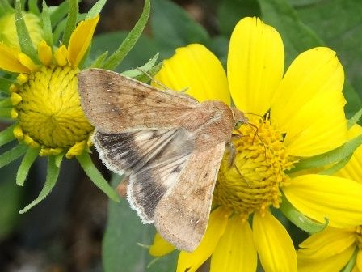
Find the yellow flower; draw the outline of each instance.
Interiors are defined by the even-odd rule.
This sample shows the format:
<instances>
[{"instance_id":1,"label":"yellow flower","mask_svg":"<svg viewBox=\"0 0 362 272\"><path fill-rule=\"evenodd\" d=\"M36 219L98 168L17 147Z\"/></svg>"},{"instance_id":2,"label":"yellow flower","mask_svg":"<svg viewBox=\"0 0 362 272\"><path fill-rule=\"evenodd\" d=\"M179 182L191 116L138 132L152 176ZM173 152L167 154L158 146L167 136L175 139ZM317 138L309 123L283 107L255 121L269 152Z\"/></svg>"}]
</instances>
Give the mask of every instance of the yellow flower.
<instances>
[{"instance_id":1,"label":"yellow flower","mask_svg":"<svg viewBox=\"0 0 362 272\"><path fill-rule=\"evenodd\" d=\"M289 176L285 173L301 158L313 156L335 149L347 140L347 127L343 107L345 103L342 92L344 78L342 66L332 50L322 47L309 50L298 56L284 75L284 48L279 32L255 18L244 18L236 25L230 40L227 67L227 77L221 64L213 54L201 45L192 45L176 50L176 54L165 62L154 79L174 90L184 90L199 100L221 100L229 104L232 97L234 105L248 116L250 123L243 125L234 132L240 135L234 139L223 159L214 193L213 208L206 233L199 247L192 253L180 252L177 271L195 271L211 256L211 271L256 271L257 263L257 254L265 271L297 271L297 258L292 241L284 227L271 213L271 207L278 208L283 195L303 214L321 223L328 217L330 226L337 227L353 226L362 221L362 187L348 180L338 177L322 176L314 174ZM170 247L165 247L158 237L150 248L150 255L161 256L171 251Z\"/></svg>"},{"instance_id":2,"label":"yellow flower","mask_svg":"<svg viewBox=\"0 0 362 272\"><path fill-rule=\"evenodd\" d=\"M15 22L15 13L9 13L0 18L0 42L4 43L5 45L19 49L19 39L16 31ZM43 30L41 27L41 23L39 17L31 13L23 12L23 18L27 26L28 31L34 46L37 46L40 41L42 40L43 36Z\"/></svg>"},{"instance_id":3,"label":"yellow flower","mask_svg":"<svg viewBox=\"0 0 362 272\"><path fill-rule=\"evenodd\" d=\"M351 264L354 272L362 271L362 225L356 225L355 227L343 228L335 228L327 227L324 231L315 234L311 236L302 243L298 252L298 271L314 271L337 272L342 270L342 268L346 266L354 254L356 254L355 264ZM344 168L339 171L336 175L355 181L361 184L362 182L362 145L354 153L350 160ZM350 139L362 134L362 128L356 124L349 132Z\"/></svg>"},{"instance_id":4,"label":"yellow flower","mask_svg":"<svg viewBox=\"0 0 362 272\"><path fill-rule=\"evenodd\" d=\"M77 82L78 65L87 51L99 17L81 22L72 34L70 39L68 48L63 45L56 49L54 53L52 48L43 40L38 43L38 53L40 64L34 63L30 57L14 48L10 48L4 44L0 44L0 68L18 74L16 83L11 85L11 116L16 122L14 133L15 137L32 148L40 148L39 155L56 155L64 152L68 158L81 154L86 147L93 128L87 120L81 108Z\"/></svg>"}]
</instances>

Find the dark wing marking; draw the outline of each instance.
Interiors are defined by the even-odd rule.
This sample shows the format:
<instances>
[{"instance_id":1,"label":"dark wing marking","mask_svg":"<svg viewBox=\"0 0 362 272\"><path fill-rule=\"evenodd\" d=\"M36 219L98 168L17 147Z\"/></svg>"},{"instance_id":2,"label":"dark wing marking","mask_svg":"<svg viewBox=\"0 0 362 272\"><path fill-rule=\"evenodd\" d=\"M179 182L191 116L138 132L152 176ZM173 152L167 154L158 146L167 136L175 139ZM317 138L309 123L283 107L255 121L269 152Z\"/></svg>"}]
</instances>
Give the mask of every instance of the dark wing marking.
<instances>
[{"instance_id":1,"label":"dark wing marking","mask_svg":"<svg viewBox=\"0 0 362 272\"><path fill-rule=\"evenodd\" d=\"M191 114L193 109L199 106L198 102L192 98L180 92L166 91L162 91L150 86L126 77L111 71L96 69L92 69L80 72L78 77L82 106L90 122L99 130L106 133L118 133L126 130L141 129L176 128L185 119L187 115Z\"/></svg>"},{"instance_id":2,"label":"dark wing marking","mask_svg":"<svg viewBox=\"0 0 362 272\"><path fill-rule=\"evenodd\" d=\"M166 191L177 183L181 173L185 166L186 162L194 148L194 139L192 135L183 128L168 130L143 130L117 134L107 134L97 131L94 136L94 142L97 149L104 164L111 170L118 173L129 175L128 193L127 194L131 207L136 210L144 223L149 223L153 222L153 218L154 210Z\"/></svg>"}]
</instances>

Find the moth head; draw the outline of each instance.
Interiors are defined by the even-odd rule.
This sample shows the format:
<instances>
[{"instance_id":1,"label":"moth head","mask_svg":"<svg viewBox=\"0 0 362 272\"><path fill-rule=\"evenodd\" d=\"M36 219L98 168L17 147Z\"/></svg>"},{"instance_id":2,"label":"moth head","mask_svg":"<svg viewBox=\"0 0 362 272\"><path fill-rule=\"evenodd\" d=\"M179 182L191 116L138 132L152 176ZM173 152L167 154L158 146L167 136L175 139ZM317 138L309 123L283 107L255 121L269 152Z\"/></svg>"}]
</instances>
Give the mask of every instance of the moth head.
<instances>
[{"instance_id":1,"label":"moth head","mask_svg":"<svg viewBox=\"0 0 362 272\"><path fill-rule=\"evenodd\" d=\"M234 108L234 107L230 109L232 109L233 116L235 127L236 128L237 128L244 124L249 123L249 119L245 116L245 114L236 108Z\"/></svg>"}]
</instances>

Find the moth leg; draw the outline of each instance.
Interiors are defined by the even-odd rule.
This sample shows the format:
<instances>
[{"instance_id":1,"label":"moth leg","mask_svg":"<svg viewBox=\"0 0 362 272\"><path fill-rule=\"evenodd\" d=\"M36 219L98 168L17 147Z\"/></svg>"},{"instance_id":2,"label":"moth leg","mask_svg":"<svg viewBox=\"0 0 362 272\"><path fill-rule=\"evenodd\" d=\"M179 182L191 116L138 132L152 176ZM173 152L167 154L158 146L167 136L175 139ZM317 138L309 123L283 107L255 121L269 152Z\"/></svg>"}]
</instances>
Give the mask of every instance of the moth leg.
<instances>
[{"instance_id":1,"label":"moth leg","mask_svg":"<svg viewBox=\"0 0 362 272\"><path fill-rule=\"evenodd\" d=\"M117 191L122 198L126 198L127 196L127 189L129 182L129 178L128 176L124 178L116 188Z\"/></svg>"},{"instance_id":2,"label":"moth leg","mask_svg":"<svg viewBox=\"0 0 362 272\"><path fill-rule=\"evenodd\" d=\"M238 173L243 181L250 187L250 183L248 181L243 175L235 163L236 153L236 149L233 143L234 142L228 142L227 144L229 151L229 158L228 156L229 161L228 162L229 168L233 168L233 166ZM238 135L241 137L242 137L240 134Z\"/></svg>"}]
</instances>

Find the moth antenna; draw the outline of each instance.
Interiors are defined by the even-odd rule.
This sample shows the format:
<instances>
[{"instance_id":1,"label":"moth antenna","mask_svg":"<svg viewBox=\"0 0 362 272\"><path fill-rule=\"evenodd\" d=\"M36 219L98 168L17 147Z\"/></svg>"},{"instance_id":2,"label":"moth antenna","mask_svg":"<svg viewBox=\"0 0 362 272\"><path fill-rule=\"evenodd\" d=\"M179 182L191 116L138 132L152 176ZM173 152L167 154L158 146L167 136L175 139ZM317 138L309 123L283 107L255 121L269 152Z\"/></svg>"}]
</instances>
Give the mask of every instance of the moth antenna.
<instances>
[{"instance_id":1,"label":"moth antenna","mask_svg":"<svg viewBox=\"0 0 362 272\"><path fill-rule=\"evenodd\" d=\"M227 143L229 150L229 168L230 168L234 167L240 176L243 181L249 186L247 187L251 187L249 181L244 177L239 169L235 163L236 153L236 149L233 143L231 141ZM236 136L239 138L241 138L243 136L239 134L240 135L234 135Z\"/></svg>"}]
</instances>

